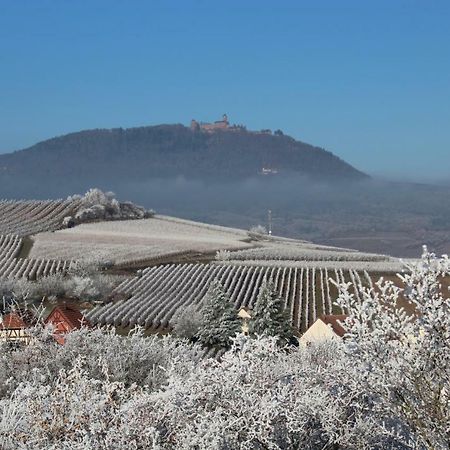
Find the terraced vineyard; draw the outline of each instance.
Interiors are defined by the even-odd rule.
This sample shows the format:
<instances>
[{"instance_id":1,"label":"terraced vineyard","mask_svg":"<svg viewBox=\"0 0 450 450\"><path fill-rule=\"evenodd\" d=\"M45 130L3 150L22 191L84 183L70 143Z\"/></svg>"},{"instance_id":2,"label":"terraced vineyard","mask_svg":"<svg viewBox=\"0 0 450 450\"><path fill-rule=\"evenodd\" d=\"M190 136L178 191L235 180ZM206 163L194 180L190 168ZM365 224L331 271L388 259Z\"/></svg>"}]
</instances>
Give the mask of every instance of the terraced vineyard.
<instances>
[{"instance_id":1,"label":"terraced vineyard","mask_svg":"<svg viewBox=\"0 0 450 450\"><path fill-rule=\"evenodd\" d=\"M20 236L14 235L0 235L0 278L13 279L23 278L33 280L40 277L52 275L61 272L66 271L72 263L69 261L63 261L44 259L36 259L18 258L23 244L23 240Z\"/></svg>"},{"instance_id":2,"label":"terraced vineyard","mask_svg":"<svg viewBox=\"0 0 450 450\"><path fill-rule=\"evenodd\" d=\"M337 292L336 287L329 281L330 277L338 282L351 281L357 284L372 284L369 275L365 272L319 269L295 268L274 266L251 266L208 264L187 264L158 266L146 269L138 276L125 281L115 290L115 294L128 298L97 307L87 313L88 320L95 324L108 324L124 327L139 325L149 329L170 329L172 325L171 321L176 312L192 304L199 305L205 294L211 281L215 278L219 279L229 294L236 309L244 306L253 307L261 285L265 277L273 280L278 291L291 318L293 326L300 332L304 331L322 314L338 312L333 305Z\"/></svg>"},{"instance_id":3,"label":"terraced vineyard","mask_svg":"<svg viewBox=\"0 0 450 450\"><path fill-rule=\"evenodd\" d=\"M288 244L284 244L280 242L268 243L261 247L228 252L223 252L219 254L217 259L222 258L235 261L343 261L366 262L386 262L394 260L390 257L385 255L380 255L369 253L365 253L354 250L323 246L310 243L298 243L292 242Z\"/></svg>"},{"instance_id":4,"label":"terraced vineyard","mask_svg":"<svg viewBox=\"0 0 450 450\"><path fill-rule=\"evenodd\" d=\"M29 256L34 258L73 259L79 261L112 261L119 266L131 266L146 267L165 258L175 259L179 256L200 253L209 255L212 259L216 251L230 249L244 249L253 246L246 241L248 237L245 231L211 226L190 221L180 220L163 216L157 216L148 219L95 222L77 225L73 228L58 231L54 233L41 233L34 238L34 244Z\"/></svg>"},{"instance_id":5,"label":"terraced vineyard","mask_svg":"<svg viewBox=\"0 0 450 450\"><path fill-rule=\"evenodd\" d=\"M77 206L77 202L60 200L54 201L18 201L0 200L0 235L11 235L25 236L47 231L53 231L61 228L64 217L71 215L74 210Z\"/></svg>"},{"instance_id":6,"label":"terraced vineyard","mask_svg":"<svg viewBox=\"0 0 450 450\"><path fill-rule=\"evenodd\" d=\"M1 200L0 205L0 278L9 279L25 278L32 280L67 270L72 262L43 258L19 258L24 243L23 237L46 231L53 231L61 229L64 217L72 214L79 204L75 201L13 201Z\"/></svg>"},{"instance_id":7,"label":"terraced vineyard","mask_svg":"<svg viewBox=\"0 0 450 450\"><path fill-rule=\"evenodd\" d=\"M149 329L170 330L174 314L192 304L199 306L212 279L218 278L227 290L237 310L240 306L253 307L263 280L268 277L273 280L296 329L301 333L322 314L337 312L333 305L337 292L330 278L338 282L349 281L355 284L372 283L365 269L371 273L384 273L398 270L398 262L386 256L369 254L285 238L261 236L254 239L246 231L216 226L162 216L142 219L104 221L80 224L74 228L61 230L64 218L78 212L82 204L81 199L62 201L0 201L0 278L36 280L44 276L67 271L72 261L107 262L122 270L135 270L140 267L148 267L123 283L113 293L117 301L95 307L86 314L91 323L110 324L127 328L137 324ZM211 260L216 252L218 262L200 265L200 261ZM28 236L32 236L33 245L29 248ZM163 262L175 262L167 266Z\"/></svg>"}]
</instances>

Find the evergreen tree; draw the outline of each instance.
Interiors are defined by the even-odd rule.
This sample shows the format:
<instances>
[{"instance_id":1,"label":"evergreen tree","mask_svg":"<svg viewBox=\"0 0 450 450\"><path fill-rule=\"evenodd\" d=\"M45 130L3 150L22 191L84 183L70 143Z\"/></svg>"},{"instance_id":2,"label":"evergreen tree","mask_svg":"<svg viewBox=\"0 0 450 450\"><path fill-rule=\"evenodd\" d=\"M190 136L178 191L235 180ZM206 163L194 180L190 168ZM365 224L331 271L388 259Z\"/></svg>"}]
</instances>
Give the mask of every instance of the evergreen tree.
<instances>
[{"instance_id":1,"label":"evergreen tree","mask_svg":"<svg viewBox=\"0 0 450 450\"><path fill-rule=\"evenodd\" d=\"M233 305L228 295L221 284L219 280L214 280L211 284L205 297L203 306L201 310L202 316L202 326L197 335L199 342L206 346L215 347L229 348L232 343L231 338L241 331L241 322Z\"/></svg>"},{"instance_id":2,"label":"evergreen tree","mask_svg":"<svg viewBox=\"0 0 450 450\"><path fill-rule=\"evenodd\" d=\"M279 336L280 342L284 344L292 337L293 333L289 318L283 307L281 299L275 289L273 282L265 279L261 285L254 309L253 308L252 319L249 326L253 335Z\"/></svg>"}]
</instances>

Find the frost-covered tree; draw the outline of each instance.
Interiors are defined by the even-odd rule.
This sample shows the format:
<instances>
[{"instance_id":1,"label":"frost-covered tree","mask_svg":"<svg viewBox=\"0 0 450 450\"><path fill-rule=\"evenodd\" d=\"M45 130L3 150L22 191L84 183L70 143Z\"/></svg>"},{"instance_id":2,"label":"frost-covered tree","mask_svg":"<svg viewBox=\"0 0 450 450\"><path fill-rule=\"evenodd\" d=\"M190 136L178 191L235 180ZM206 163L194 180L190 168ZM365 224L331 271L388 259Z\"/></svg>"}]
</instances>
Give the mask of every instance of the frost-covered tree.
<instances>
[{"instance_id":1,"label":"frost-covered tree","mask_svg":"<svg viewBox=\"0 0 450 450\"><path fill-rule=\"evenodd\" d=\"M72 266L64 278L65 294L66 296L83 301L94 301L105 300L112 292L120 280L118 277L102 272L98 264L94 262L88 262L86 263L78 263Z\"/></svg>"},{"instance_id":2,"label":"frost-covered tree","mask_svg":"<svg viewBox=\"0 0 450 450\"><path fill-rule=\"evenodd\" d=\"M447 255L439 259L425 249L422 258L418 264L408 264L404 273L398 276L404 287L398 287L391 281L380 279L375 289L358 286L360 300L351 292L350 283L341 285L338 303L348 314L346 344L349 359L359 368L360 376L359 380L366 389L379 399L378 406L405 422L417 438L418 447L430 449L448 449L450 445L450 300L440 281L450 275L450 264Z\"/></svg>"},{"instance_id":3,"label":"frost-covered tree","mask_svg":"<svg viewBox=\"0 0 450 450\"><path fill-rule=\"evenodd\" d=\"M42 277L35 281L24 279L0 280L0 300L5 299L6 303L10 299L14 298L15 301L23 305L29 303L39 303L44 300L51 300L66 297L73 299L75 301L97 301L106 299L111 293L116 285L120 282L120 277L109 275L100 271L93 265L87 268L83 265L75 265L65 274L61 273Z\"/></svg>"},{"instance_id":4,"label":"frost-covered tree","mask_svg":"<svg viewBox=\"0 0 450 450\"><path fill-rule=\"evenodd\" d=\"M64 222L68 227L78 223L88 222L102 220L135 219L140 219L153 216L154 212L143 208L130 202L119 202L116 198L114 192L104 192L97 188L92 188L82 196L75 195L68 198L69 201L78 202L79 205L74 217L65 217Z\"/></svg>"},{"instance_id":5,"label":"frost-covered tree","mask_svg":"<svg viewBox=\"0 0 450 450\"><path fill-rule=\"evenodd\" d=\"M197 335L201 329L203 324L203 317L202 313L195 304L193 304L184 309L180 308L174 316L171 321L173 325L173 330L178 337L185 338L191 340L196 340Z\"/></svg>"},{"instance_id":6,"label":"frost-covered tree","mask_svg":"<svg viewBox=\"0 0 450 450\"><path fill-rule=\"evenodd\" d=\"M220 359L203 358L196 346L171 338L145 337L139 332L125 338L103 330L82 330L68 334L65 346L56 345L50 333L36 332L30 346L13 350L0 344L0 437L3 449L100 449L121 448L173 450L198 448L209 450L244 448L255 449L388 449L420 449L415 435L400 419L378 405L377 400L361 381L360 367L348 358L339 341L287 351L278 348L275 338L253 338L237 335L230 350Z\"/></svg>"},{"instance_id":7,"label":"frost-covered tree","mask_svg":"<svg viewBox=\"0 0 450 450\"><path fill-rule=\"evenodd\" d=\"M218 261L227 261L231 259L231 252L228 250L220 250L216 252L215 259Z\"/></svg>"},{"instance_id":8,"label":"frost-covered tree","mask_svg":"<svg viewBox=\"0 0 450 450\"><path fill-rule=\"evenodd\" d=\"M359 301L349 284L340 285L339 303L348 313L346 338L293 349L280 348L276 337L235 335L228 350L219 358L206 358L203 347L172 337L147 336L139 329L127 336L119 336L111 329L84 329L67 334L64 347L56 343L50 330L34 327L29 346L13 348L0 341L0 441L2 450L22 449L103 450L114 448L173 450L187 449L368 450L441 450L449 448L449 323L450 319L448 294L440 284L449 273L449 261L425 252L421 263L409 266L401 276L402 288L382 279L375 288L360 287ZM210 298L226 300L216 303L216 310L233 310L219 282L210 287Z\"/></svg>"},{"instance_id":9,"label":"frost-covered tree","mask_svg":"<svg viewBox=\"0 0 450 450\"><path fill-rule=\"evenodd\" d=\"M255 225L257 226L252 226L249 230L250 233L262 235L266 235L267 233L267 231L265 227L261 225Z\"/></svg>"},{"instance_id":10,"label":"frost-covered tree","mask_svg":"<svg viewBox=\"0 0 450 450\"><path fill-rule=\"evenodd\" d=\"M256 225L258 226L253 226L249 229L248 234L249 237L254 240L258 240L267 239L268 237L267 229L264 226L260 225Z\"/></svg>"},{"instance_id":11,"label":"frost-covered tree","mask_svg":"<svg viewBox=\"0 0 450 450\"><path fill-rule=\"evenodd\" d=\"M284 308L282 301L278 294L272 281L265 279L262 284L259 291L255 306L251 314L252 318L250 321L250 330L253 335L277 336L280 340L281 345L292 337L293 332L288 315Z\"/></svg>"},{"instance_id":12,"label":"frost-covered tree","mask_svg":"<svg viewBox=\"0 0 450 450\"><path fill-rule=\"evenodd\" d=\"M202 318L202 325L197 335L199 342L206 346L212 347L229 348L232 342L232 338L241 331L241 323L236 310L231 302L220 281L214 280L209 287L204 299L201 310Z\"/></svg>"},{"instance_id":13,"label":"frost-covered tree","mask_svg":"<svg viewBox=\"0 0 450 450\"><path fill-rule=\"evenodd\" d=\"M348 365L340 346L333 344L290 352L280 351L274 338L250 339L240 335L235 339L232 348L221 360L211 359L196 360L192 353L194 347L171 339L145 338L139 335L127 342L122 351L114 338L112 342L95 331L77 332L78 355L74 347L61 359L67 350L55 344L33 361L37 368L24 372L29 360L19 349L15 355L15 362L24 366L20 377L13 374L14 379L1 378L0 383L7 383L10 389L7 396L0 398L0 435L3 449L100 449L121 448L173 450L177 449L300 449L407 449L402 436L386 425L392 418L384 416L373 409L370 397L354 380L356 371ZM129 378L135 371L154 379L156 374L163 378L156 384L147 384L143 378ZM132 361L127 362L125 354L131 351Z\"/></svg>"},{"instance_id":14,"label":"frost-covered tree","mask_svg":"<svg viewBox=\"0 0 450 450\"><path fill-rule=\"evenodd\" d=\"M138 429L144 416L159 433L156 442L162 449L276 449L282 450L297 449L359 449L406 448L393 430L386 429L384 423L390 419L372 411L370 397L352 381L352 368L348 367L338 345L290 352L279 350L275 338L252 339L239 335L230 351L226 353L221 360L205 359L190 373L180 372L175 365L168 369L168 385L164 390L139 398L134 405L128 421L133 430Z\"/></svg>"},{"instance_id":15,"label":"frost-covered tree","mask_svg":"<svg viewBox=\"0 0 450 450\"><path fill-rule=\"evenodd\" d=\"M92 380L105 380L105 369L109 380L124 383L126 387L135 384L153 389L159 389L167 382L166 369L175 360L185 370L190 370L200 361L203 350L198 346L185 344L181 345L178 340L167 337L144 337L143 331L138 329L126 336L120 336L112 329L83 329L67 333L63 347L56 343L50 329L38 325L28 331L34 337L27 346L14 349L6 347L0 354L0 398L9 394L22 382L28 381L46 384L51 384L61 369L69 370L78 356L83 359L83 369Z\"/></svg>"}]
</instances>

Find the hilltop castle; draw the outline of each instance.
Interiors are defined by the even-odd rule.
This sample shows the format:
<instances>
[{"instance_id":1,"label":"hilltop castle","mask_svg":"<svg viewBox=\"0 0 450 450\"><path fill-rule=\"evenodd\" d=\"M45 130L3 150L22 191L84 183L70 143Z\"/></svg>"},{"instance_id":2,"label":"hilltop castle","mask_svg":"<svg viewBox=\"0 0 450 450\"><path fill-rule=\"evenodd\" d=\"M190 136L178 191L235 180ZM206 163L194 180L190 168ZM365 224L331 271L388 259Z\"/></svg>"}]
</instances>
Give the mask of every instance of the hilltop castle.
<instances>
[{"instance_id":1,"label":"hilltop castle","mask_svg":"<svg viewBox=\"0 0 450 450\"><path fill-rule=\"evenodd\" d=\"M232 128L229 123L228 118L226 114L223 114L222 120L216 121L213 123L209 123L197 122L196 120L192 119L190 127L194 131L198 131L213 132L219 130L228 130Z\"/></svg>"},{"instance_id":2,"label":"hilltop castle","mask_svg":"<svg viewBox=\"0 0 450 450\"><path fill-rule=\"evenodd\" d=\"M227 114L223 114L222 119L214 122L213 123L199 122L194 119L191 120L190 127L192 131L200 131L208 133L213 133L217 131L222 131L247 132L255 134L266 134L271 135L272 131L269 129L263 129L259 131L251 131L247 130L246 126L240 124L236 124L230 125ZM282 134L281 130L277 130L274 134Z\"/></svg>"}]
</instances>

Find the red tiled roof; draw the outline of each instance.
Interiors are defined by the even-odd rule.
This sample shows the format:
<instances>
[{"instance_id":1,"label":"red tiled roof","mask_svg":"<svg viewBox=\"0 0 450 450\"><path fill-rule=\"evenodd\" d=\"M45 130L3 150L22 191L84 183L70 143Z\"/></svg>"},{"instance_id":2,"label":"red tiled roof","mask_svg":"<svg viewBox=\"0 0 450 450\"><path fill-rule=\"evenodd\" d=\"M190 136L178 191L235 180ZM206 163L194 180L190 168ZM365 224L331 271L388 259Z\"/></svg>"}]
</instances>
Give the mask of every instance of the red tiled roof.
<instances>
[{"instance_id":1,"label":"red tiled roof","mask_svg":"<svg viewBox=\"0 0 450 450\"><path fill-rule=\"evenodd\" d=\"M3 320L0 324L0 329L22 329L27 328L28 325L25 322L17 313L10 313L3 316Z\"/></svg>"},{"instance_id":2,"label":"red tiled roof","mask_svg":"<svg viewBox=\"0 0 450 450\"><path fill-rule=\"evenodd\" d=\"M331 326L333 330L339 337L343 337L346 331L345 330L341 323L344 323L347 317L346 315L322 315L320 318L324 323Z\"/></svg>"},{"instance_id":3,"label":"red tiled roof","mask_svg":"<svg viewBox=\"0 0 450 450\"><path fill-rule=\"evenodd\" d=\"M68 305L60 305L55 307L47 318L45 324L52 323L56 325L60 322L64 321L68 328L73 329L78 329L84 326L90 327L90 323L88 322L80 311L73 307Z\"/></svg>"}]
</instances>

